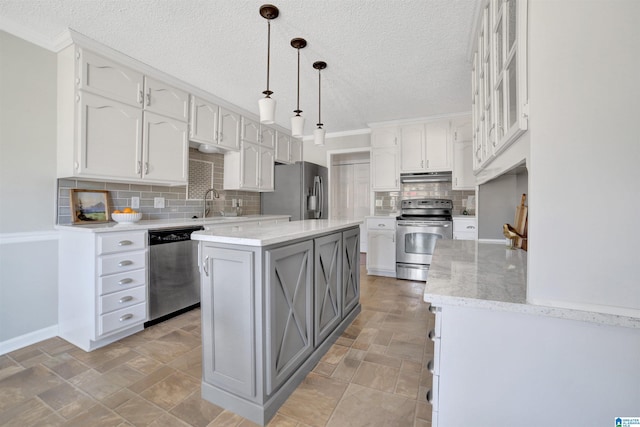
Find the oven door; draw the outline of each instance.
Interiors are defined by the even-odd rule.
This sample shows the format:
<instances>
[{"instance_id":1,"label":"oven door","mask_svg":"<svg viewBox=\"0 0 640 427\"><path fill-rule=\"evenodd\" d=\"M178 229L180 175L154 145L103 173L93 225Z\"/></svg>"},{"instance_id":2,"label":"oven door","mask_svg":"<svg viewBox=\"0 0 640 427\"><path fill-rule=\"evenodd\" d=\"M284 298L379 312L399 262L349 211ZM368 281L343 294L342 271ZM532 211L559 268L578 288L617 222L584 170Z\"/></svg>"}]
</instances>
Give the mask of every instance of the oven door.
<instances>
[{"instance_id":1,"label":"oven door","mask_svg":"<svg viewBox=\"0 0 640 427\"><path fill-rule=\"evenodd\" d=\"M411 264L430 265L436 242L440 239L452 239L452 221L422 221L398 220L396 230L397 235L396 244L396 263Z\"/></svg>"}]
</instances>

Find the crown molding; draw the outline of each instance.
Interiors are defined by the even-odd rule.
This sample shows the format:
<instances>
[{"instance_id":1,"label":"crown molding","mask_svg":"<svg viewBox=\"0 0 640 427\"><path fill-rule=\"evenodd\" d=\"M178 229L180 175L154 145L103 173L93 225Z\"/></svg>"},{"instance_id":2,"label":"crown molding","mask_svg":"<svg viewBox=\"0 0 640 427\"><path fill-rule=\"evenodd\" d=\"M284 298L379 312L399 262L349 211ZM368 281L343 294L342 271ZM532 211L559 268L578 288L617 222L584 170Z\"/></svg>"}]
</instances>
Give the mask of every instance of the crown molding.
<instances>
[{"instance_id":1,"label":"crown molding","mask_svg":"<svg viewBox=\"0 0 640 427\"><path fill-rule=\"evenodd\" d=\"M415 124L444 119L448 119L455 118L463 116L467 116L471 114L471 111L465 111L467 112L450 113L430 116L414 118L402 119L390 121L369 123L367 124L370 128L374 128L394 126L400 126L410 124Z\"/></svg>"},{"instance_id":2,"label":"crown molding","mask_svg":"<svg viewBox=\"0 0 640 427\"><path fill-rule=\"evenodd\" d=\"M364 129L359 129L348 131L334 132L325 134L325 139L337 138L344 137L359 135L370 134L372 130L369 128L362 128ZM313 141L315 136L311 135L307 135L302 138L303 141Z\"/></svg>"}]
</instances>

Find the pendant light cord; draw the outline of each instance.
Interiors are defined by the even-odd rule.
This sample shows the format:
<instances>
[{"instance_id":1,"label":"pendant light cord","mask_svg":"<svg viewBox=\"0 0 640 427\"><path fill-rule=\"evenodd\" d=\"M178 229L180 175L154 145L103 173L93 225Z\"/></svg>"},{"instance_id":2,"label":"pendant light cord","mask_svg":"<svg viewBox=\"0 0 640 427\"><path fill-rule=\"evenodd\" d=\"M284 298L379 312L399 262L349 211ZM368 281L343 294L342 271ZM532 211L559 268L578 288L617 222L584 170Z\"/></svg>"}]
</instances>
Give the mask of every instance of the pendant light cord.
<instances>
[{"instance_id":1,"label":"pendant light cord","mask_svg":"<svg viewBox=\"0 0 640 427\"><path fill-rule=\"evenodd\" d=\"M267 88L265 92L266 96L266 97L270 97L271 91L270 93L269 87L270 67L270 20L268 20L268 43L267 70Z\"/></svg>"},{"instance_id":2,"label":"pendant light cord","mask_svg":"<svg viewBox=\"0 0 640 427\"><path fill-rule=\"evenodd\" d=\"M297 61L297 68L298 66L297 73L297 104L296 115L299 116L301 111L299 107L300 89L300 48L297 48L297 52L298 56Z\"/></svg>"},{"instance_id":3,"label":"pendant light cord","mask_svg":"<svg viewBox=\"0 0 640 427\"><path fill-rule=\"evenodd\" d=\"M318 69L319 77L318 91L319 95L318 102L319 107L318 112L318 117L319 117L317 125L320 127L323 125L321 119L321 71L322 70Z\"/></svg>"}]
</instances>

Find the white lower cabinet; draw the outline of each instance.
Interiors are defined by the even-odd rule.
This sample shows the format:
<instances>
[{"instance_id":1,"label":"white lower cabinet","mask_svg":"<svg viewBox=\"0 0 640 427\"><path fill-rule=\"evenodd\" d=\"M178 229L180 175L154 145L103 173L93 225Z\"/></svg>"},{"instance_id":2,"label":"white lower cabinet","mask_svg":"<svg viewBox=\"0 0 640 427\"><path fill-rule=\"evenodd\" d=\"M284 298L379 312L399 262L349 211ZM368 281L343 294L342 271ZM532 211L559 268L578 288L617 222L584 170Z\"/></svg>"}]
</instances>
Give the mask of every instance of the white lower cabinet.
<instances>
[{"instance_id":1,"label":"white lower cabinet","mask_svg":"<svg viewBox=\"0 0 640 427\"><path fill-rule=\"evenodd\" d=\"M366 260L367 274L372 275L392 277L396 277L396 219L393 217L366 217L367 233L367 253Z\"/></svg>"},{"instance_id":2,"label":"white lower cabinet","mask_svg":"<svg viewBox=\"0 0 640 427\"><path fill-rule=\"evenodd\" d=\"M289 395L328 350L336 339L360 311L359 298L359 229L358 226L304 240L259 247L200 241L200 252L202 303L203 367L202 398L231 410L260 425L266 425Z\"/></svg>"},{"instance_id":3,"label":"white lower cabinet","mask_svg":"<svg viewBox=\"0 0 640 427\"><path fill-rule=\"evenodd\" d=\"M459 240L477 240L478 236L477 222L476 217L453 217L453 238Z\"/></svg>"},{"instance_id":4,"label":"white lower cabinet","mask_svg":"<svg viewBox=\"0 0 640 427\"><path fill-rule=\"evenodd\" d=\"M59 249L59 279L58 320L59 336L86 351L90 351L111 343L143 329L143 325L147 318L147 231L95 233L85 230L73 231L61 230Z\"/></svg>"}]
</instances>

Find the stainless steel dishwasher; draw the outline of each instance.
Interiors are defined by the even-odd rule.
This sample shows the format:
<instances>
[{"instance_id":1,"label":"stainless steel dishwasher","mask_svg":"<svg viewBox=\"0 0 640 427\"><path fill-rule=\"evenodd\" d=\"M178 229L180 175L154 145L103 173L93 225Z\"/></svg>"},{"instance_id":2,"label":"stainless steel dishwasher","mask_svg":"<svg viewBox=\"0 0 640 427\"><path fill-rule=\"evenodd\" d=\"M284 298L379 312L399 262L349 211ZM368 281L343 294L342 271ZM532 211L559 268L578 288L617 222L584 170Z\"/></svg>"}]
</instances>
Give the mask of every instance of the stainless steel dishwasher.
<instances>
[{"instance_id":1,"label":"stainless steel dishwasher","mask_svg":"<svg viewBox=\"0 0 640 427\"><path fill-rule=\"evenodd\" d=\"M200 281L197 257L197 242L190 239L191 232L203 230L203 226L185 228L149 230L148 234L149 238L149 320L145 323L145 327L155 324L199 306L200 302Z\"/></svg>"}]
</instances>

